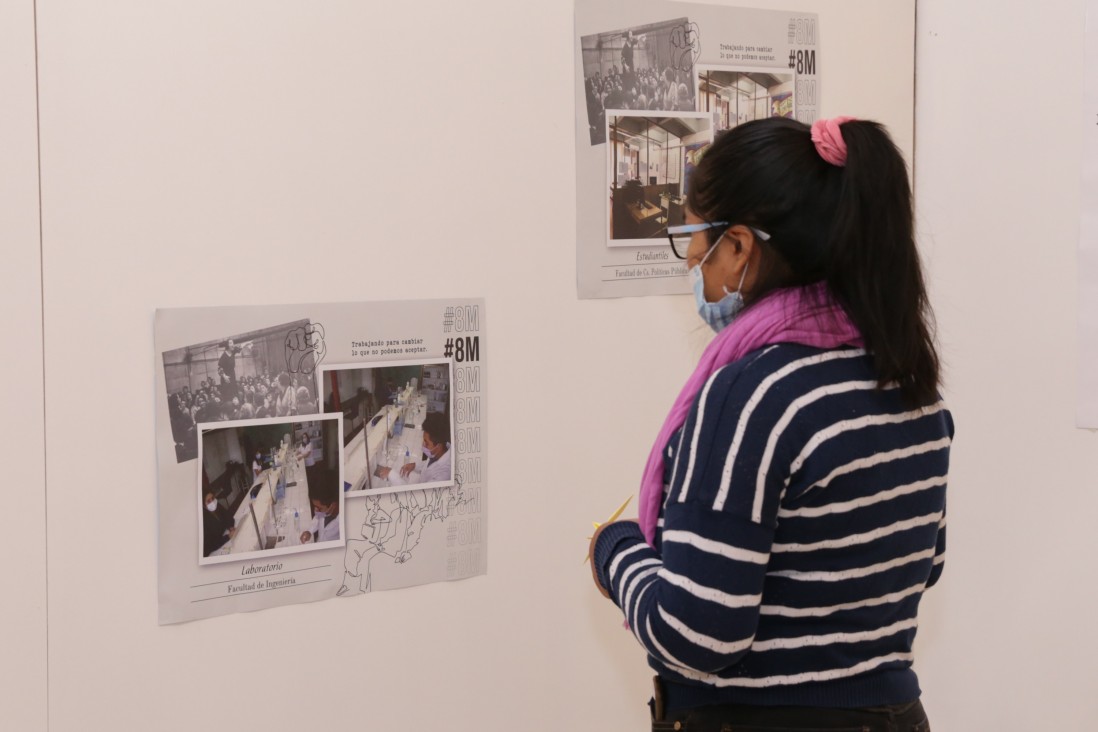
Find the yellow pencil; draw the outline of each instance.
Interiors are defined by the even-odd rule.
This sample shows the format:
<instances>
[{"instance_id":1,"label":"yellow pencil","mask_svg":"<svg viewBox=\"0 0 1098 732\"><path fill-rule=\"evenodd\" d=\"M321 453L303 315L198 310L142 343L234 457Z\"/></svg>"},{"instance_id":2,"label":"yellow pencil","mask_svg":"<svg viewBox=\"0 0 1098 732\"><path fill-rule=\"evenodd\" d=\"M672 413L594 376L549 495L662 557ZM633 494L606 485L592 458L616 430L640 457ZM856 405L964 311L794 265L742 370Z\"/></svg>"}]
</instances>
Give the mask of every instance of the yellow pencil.
<instances>
[{"instance_id":1,"label":"yellow pencil","mask_svg":"<svg viewBox=\"0 0 1098 732\"><path fill-rule=\"evenodd\" d=\"M606 521L601 523L597 522L592 522L596 532L603 523L609 523L615 521L624 511L632 499L632 495L630 495L612 514ZM584 558L583 563L591 560L590 553ZM587 537L589 542L592 537Z\"/></svg>"}]
</instances>

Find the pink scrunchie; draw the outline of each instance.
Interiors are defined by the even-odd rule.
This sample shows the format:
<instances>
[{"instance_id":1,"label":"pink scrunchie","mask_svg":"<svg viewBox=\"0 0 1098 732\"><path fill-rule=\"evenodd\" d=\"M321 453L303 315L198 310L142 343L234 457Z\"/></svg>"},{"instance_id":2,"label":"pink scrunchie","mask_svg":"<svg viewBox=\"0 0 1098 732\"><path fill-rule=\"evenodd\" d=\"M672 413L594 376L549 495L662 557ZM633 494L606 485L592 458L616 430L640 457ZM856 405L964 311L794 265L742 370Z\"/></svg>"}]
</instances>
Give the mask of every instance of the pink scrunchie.
<instances>
[{"instance_id":1,"label":"pink scrunchie","mask_svg":"<svg viewBox=\"0 0 1098 732\"><path fill-rule=\"evenodd\" d=\"M846 122L856 118L846 116L841 116L830 119L820 119L814 122L811 127L811 138L819 154L826 162L839 167L845 166L847 158L847 146L841 135L840 126Z\"/></svg>"}]
</instances>

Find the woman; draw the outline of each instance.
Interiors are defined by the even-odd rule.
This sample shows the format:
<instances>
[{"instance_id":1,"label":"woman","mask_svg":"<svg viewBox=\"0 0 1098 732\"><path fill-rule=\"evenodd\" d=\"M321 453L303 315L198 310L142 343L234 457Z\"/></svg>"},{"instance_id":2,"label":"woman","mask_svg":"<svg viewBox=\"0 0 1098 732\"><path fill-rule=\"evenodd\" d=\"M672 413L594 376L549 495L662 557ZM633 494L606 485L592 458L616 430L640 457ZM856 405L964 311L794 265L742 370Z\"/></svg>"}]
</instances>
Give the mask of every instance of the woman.
<instances>
[{"instance_id":1,"label":"woman","mask_svg":"<svg viewBox=\"0 0 1098 732\"><path fill-rule=\"evenodd\" d=\"M298 414L312 414L317 412L316 406L313 402L310 392L305 386L300 386L296 388L296 401Z\"/></svg>"},{"instance_id":2,"label":"woman","mask_svg":"<svg viewBox=\"0 0 1098 732\"><path fill-rule=\"evenodd\" d=\"M911 196L904 162L882 126L843 117L807 125L776 117L745 124L718 137L692 177L686 226L669 230L677 256L686 259L700 314L718 333L671 410L650 455L642 483L638 520L602 525L590 542L597 587L619 606L657 673L652 729L924 730L928 728L911 654L920 594L940 577L944 552L945 487L952 422L938 396L939 364L929 325L930 313L913 234Z\"/></svg>"},{"instance_id":3,"label":"woman","mask_svg":"<svg viewBox=\"0 0 1098 732\"><path fill-rule=\"evenodd\" d=\"M285 372L281 372L278 377L278 387L275 407L276 417L292 416L297 414L297 406L296 391L292 384L289 374Z\"/></svg>"},{"instance_id":4,"label":"woman","mask_svg":"<svg viewBox=\"0 0 1098 732\"><path fill-rule=\"evenodd\" d=\"M296 452L296 459L304 462L307 484L312 487L317 484L319 480L318 470L315 467L316 461L310 435L306 432L302 436L300 444Z\"/></svg>"}]
</instances>

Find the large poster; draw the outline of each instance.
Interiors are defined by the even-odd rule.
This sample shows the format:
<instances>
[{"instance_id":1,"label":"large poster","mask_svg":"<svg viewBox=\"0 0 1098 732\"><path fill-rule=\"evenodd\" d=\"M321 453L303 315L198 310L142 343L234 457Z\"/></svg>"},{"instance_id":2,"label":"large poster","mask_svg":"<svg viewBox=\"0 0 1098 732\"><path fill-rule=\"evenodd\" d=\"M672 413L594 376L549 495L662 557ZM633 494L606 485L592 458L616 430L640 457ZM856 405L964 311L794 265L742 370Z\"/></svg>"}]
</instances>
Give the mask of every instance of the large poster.
<instances>
[{"instance_id":1,"label":"large poster","mask_svg":"<svg viewBox=\"0 0 1098 732\"><path fill-rule=\"evenodd\" d=\"M486 572L482 416L485 382L484 304L479 300L415 301L158 310L155 325L159 523L159 619L162 624L474 576Z\"/></svg>"},{"instance_id":2,"label":"large poster","mask_svg":"<svg viewBox=\"0 0 1098 732\"><path fill-rule=\"evenodd\" d=\"M692 172L718 135L747 121L775 116L791 117L810 123L817 118L820 100L819 22L815 14L649 0L623 3L606 0L576 0L576 73L577 273L579 297L588 298L688 293L685 265L673 256L667 240L667 226L681 225Z\"/></svg>"},{"instance_id":3,"label":"large poster","mask_svg":"<svg viewBox=\"0 0 1098 732\"><path fill-rule=\"evenodd\" d=\"M1098 429L1098 0L1087 0L1085 48L1083 107L1083 132L1080 239L1078 248L1079 276L1079 312L1078 317L1079 343L1077 427Z\"/></svg>"}]
</instances>

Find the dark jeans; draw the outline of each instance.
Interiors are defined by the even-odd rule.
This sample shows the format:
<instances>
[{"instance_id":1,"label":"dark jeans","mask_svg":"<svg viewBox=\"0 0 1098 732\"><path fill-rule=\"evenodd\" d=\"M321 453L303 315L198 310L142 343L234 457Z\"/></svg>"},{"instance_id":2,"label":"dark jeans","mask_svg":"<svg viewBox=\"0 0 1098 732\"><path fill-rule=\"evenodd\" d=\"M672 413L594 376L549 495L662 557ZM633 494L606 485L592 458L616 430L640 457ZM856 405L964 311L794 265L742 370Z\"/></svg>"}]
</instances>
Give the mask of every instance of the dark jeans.
<instances>
[{"instance_id":1,"label":"dark jeans","mask_svg":"<svg viewBox=\"0 0 1098 732\"><path fill-rule=\"evenodd\" d=\"M930 732L929 722L920 701L905 704L871 708L849 709L811 707L773 707L742 705L716 705L663 714L660 685L657 676L656 683L656 695L650 703L653 711L652 732Z\"/></svg>"}]
</instances>

